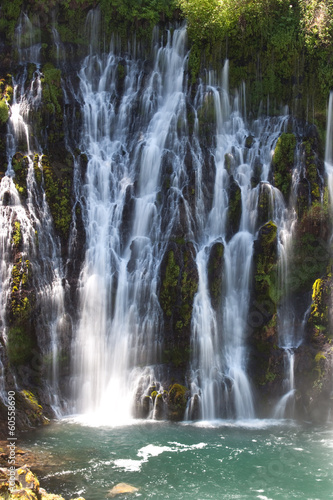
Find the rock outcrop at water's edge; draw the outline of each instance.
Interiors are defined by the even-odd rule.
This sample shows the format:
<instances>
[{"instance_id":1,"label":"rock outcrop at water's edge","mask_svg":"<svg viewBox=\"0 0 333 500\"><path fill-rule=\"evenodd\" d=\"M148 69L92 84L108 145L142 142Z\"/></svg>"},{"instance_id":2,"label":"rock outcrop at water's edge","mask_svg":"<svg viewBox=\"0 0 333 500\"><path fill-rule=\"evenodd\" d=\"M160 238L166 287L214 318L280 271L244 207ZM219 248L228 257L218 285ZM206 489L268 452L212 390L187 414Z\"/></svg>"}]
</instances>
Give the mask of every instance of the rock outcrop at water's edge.
<instances>
[{"instance_id":1,"label":"rock outcrop at water's edge","mask_svg":"<svg viewBox=\"0 0 333 500\"><path fill-rule=\"evenodd\" d=\"M26 466L23 466L15 470L6 468L0 468L0 497L4 500L10 500L14 499L25 500L64 500L62 496L48 493L41 487L39 481L34 473ZM71 500L84 500L81 496Z\"/></svg>"}]
</instances>

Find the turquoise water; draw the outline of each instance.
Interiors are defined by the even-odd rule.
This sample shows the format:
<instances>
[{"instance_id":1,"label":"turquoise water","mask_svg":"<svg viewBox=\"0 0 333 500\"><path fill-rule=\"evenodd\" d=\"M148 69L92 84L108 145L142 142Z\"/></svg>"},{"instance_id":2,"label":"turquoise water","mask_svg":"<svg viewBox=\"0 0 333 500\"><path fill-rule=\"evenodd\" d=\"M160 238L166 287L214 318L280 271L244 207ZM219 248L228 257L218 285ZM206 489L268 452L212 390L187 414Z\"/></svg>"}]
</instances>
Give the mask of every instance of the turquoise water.
<instances>
[{"instance_id":1,"label":"turquoise water","mask_svg":"<svg viewBox=\"0 0 333 500\"><path fill-rule=\"evenodd\" d=\"M88 500L104 500L109 490L117 483L126 482L140 489L137 493L119 495L121 499L137 498L146 499L196 500L213 499L259 499L263 500L292 499L322 500L333 499L333 427L317 427L272 421L219 422L194 424L142 421L122 427L94 427L66 420L25 436L21 444L28 446L40 457L52 455L52 468L38 470L41 485L48 491L61 494L67 499L80 494Z\"/></svg>"}]
</instances>

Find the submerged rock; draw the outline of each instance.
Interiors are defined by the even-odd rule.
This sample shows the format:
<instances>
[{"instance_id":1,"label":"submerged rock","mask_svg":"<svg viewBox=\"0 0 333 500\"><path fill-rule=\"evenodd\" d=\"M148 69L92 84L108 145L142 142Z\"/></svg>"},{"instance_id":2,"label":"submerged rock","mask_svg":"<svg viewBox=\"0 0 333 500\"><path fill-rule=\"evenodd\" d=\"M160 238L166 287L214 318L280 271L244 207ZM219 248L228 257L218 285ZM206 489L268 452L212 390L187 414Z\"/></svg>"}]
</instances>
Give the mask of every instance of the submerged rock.
<instances>
[{"instance_id":1,"label":"submerged rock","mask_svg":"<svg viewBox=\"0 0 333 500\"><path fill-rule=\"evenodd\" d=\"M109 491L108 496L112 498L120 494L127 493L134 493L138 491L138 488L137 488L126 483L120 483L115 486Z\"/></svg>"}]
</instances>

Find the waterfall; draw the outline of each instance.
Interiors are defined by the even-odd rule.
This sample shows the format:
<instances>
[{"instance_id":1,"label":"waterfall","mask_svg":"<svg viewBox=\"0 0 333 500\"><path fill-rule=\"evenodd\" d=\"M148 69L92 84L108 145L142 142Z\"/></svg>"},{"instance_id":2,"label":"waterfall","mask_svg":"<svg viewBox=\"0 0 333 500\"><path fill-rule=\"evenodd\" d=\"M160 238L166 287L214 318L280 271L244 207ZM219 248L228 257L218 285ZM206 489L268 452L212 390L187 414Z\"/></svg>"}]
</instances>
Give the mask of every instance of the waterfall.
<instances>
[{"instance_id":1,"label":"waterfall","mask_svg":"<svg viewBox=\"0 0 333 500\"><path fill-rule=\"evenodd\" d=\"M43 179L42 150L29 120L30 114L39 108L41 104L40 44L40 30L37 18L33 24L25 14L21 14L16 32L17 36L16 41L19 58L20 72L13 80L13 99L11 104L6 137L8 167L5 177L1 180L0 191L1 263L1 285L0 294L2 335L8 351L8 342L15 342L11 338L11 331L23 331L20 323L12 328L8 319L10 314L8 305L13 301L41 310L35 321L37 344L33 349L30 356L32 360L29 377L38 377L41 366L40 356L46 366L46 383L49 387L50 403L57 415L61 410L61 405L59 400L58 373L60 333L68 328L63 324L67 322L64 305L63 271L60 256L60 246L54 233L53 222L46 199L43 184L38 187L35 176L37 170ZM32 63L36 65L30 83L27 78L28 74L27 65ZM24 290L24 279L26 279L33 292ZM17 179L22 169L27 173L24 180ZM14 265L8 266L8 262L13 262L14 255ZM23 194L24 202L20 198L19 193Z\"/></svg>"},{"instance_id":2,"label":"waterfall","mask_svg":"<svg viewBox=\"0 0 333 500\"><path fill-rule=\"evenodd\" d=\"M182 400L186 420L251 419L257 416L256 392L272 389L277 402L272 414L277 418L294 417L298 352L307 331L299 316L304 312L290 281L299 221L299 186L308 182L309 196L304 195L304 213L320 196L311 196L304 149L308 128L301 129L286 107L276 117L254 116L246 99L248 93L244 82L236 89L229 89L229 60L220 71L207 70L195 86L188 82L186 26L168 30L154 29L150 49L130 36L126 48L114 34L108 44L102 30L101 12L98 8L89 10L85 24L87 47L77 50L62 42L54 19L48 35L55 45L47 53L50 60L44 65L40 19L21 13L16 30L15 49L18 57L6 135L7 170L0 184L0 393L3 398L8 380L20 391L21 372L11 368L11 344L16 333L24 331L24 320L15 316L11 303L31 307L28 332L33 342L33 377L43 378L43 389L50 393L47 399L57 416L69 411L101 423L121 424L134 418L178 418L172 393ZM294 161L286 166L288 188L279 190L276 177L283 176L274 163L274 152L280 136L293 130ZM332 93L329 100L325 163L330 194L333 198ZM71 212L71 222L66 235L59 230L53 205L66 201ZM267 227L274 228L271 260L267 266L260 259ZM265 309L266 298L273 308L258 327L251 324L254 309ZM250 373L262 345L269 351L270 360ZM55 175L51 188L58 192L52 202L48 175ZM62 197L63 176L70 186ZM324 184L313 182L318 193ZM56 106L53 123L48 117ZM261 108L270 107L269 98Z\"/></svg>"},{"instance_id":3,"label":"waterfall","mask_svg":"<svg viewBox=\"0 0 333 500\"><path fill-rule=\"evenodd\" d=\"M80 76L84 123L81 147L88 155L88 167L83 192L86 202L84 221L87 238L87 248L80 278L80 318L73 347L75 393L77 400L77 412L106 414L108 422L122 422L132 415L136 394L144 395L158 375L153 369L159 358L161 311L157 297L158 272L168 236L176 216L175 205L179 196L178 184L182 166L178 159L182 145L177 136L177 121L185 119L185 98L183 92L186 29L182 28L168 33L167 45L159 44L155 47L155 57L153 69L146 85L142 88L144 73L140 61L119 58L112 50L107 54L97 53L95 39L91 40L90 51L82 66ZM161 239L161 217L157 196L160 189L162 161L171 145L174 152L171 209L171 217ZM122 97L117 88L120 70L123 83ZM95 15L90 22L99 22ZM93 37L96 30L89 27Z\"/></svg>"}]
</instances>

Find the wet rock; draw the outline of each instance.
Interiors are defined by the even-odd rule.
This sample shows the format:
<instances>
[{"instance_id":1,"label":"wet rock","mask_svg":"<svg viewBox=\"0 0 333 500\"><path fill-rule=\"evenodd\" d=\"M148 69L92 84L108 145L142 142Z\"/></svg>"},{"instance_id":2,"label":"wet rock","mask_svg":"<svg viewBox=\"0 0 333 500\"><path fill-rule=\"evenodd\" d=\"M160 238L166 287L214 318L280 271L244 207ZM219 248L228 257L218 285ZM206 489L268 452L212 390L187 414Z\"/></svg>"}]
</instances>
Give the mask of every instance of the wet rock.
<instances>
[{"instance_id":1,"label":"wet rock","mask_svg":"<svg viewBox=\"0 0 333 500\"><path fill-rule=\"evenodd\" d=\"M222 292L223 275L224 267L224 245L220 242L216 242L211 246L210 253L208 263L208 285L212 304L215 309L217 309L221 298Z\"/></svg>"},{"instance_id":2,"label":"wet rock","mask_svg":"<svg viewBox=\"0 0 333 500\"><path fill-rule=\"evenodd\" d=\"M195 250L194 245L190 242L186 242L182 239L177 239L169 244L161 264L160 272L161 280L161 286L159 294L159 301L164 314L165 329L164 346L162 356L163 363L170 365L176 380L184 381L189 361L191 336L191 318L192 314L194 297L198 287L198 272L195 260Z\"/></svg>"},{"instance_id":3,"label":"wet rock","mask_svg":"<svg viewBox=\"0 0 333 500\"><path fill-rule=\"evenodd\" d=\"M234 179L232 175L228 191L229 203L227 221L227 239L230 239L239 229L240 222L242 213L242 207L241 190L238 184Z\"/></svg>"},{"instance_id":4,"label":"wet rock","mask_svg":"<svg viewBox=\"0 0 333 500\"><path fill-rule=\"evenodd\" d=\"M176 383L172 385L169 391L167 399L168 409L168 417L170 420L179 421L183 419L185 412L188 398L189 394L186 387Z\"/></svg>"},{"instance_id":5,"label":"wet rock","mask_svg":"<svg viewBox=\"0 0 333 500\"><path fill-rule=\"evenodd\" d=\"M138 491L139 491L139 489L133 486L126 483L119 483L110 490L107 496L112 498L117 496L118 495L126 493L134 493Z\"/></svg>"},{"instance_id":6,"label":"wet rock","mask_svg":"<svg viewBox=\"0 0 333 500\"><path fill-rule=\"evenodd\" d=\"M288 133L282 133L277 142L274 152L272 164L274 171L274 181L275 185L282 193L287 200L290 193L292 177L292 170L294 163L294 156L296 145L296 139L294 134Z\"/></svg>"},{"instance_id":7,"label":"wet rock","mask_svg":"<svg viewBox=\"0 0 333 500\"><path fill-rule=\"evenodd\" d=\"M253 144L254 140L254 136L250 134L250 135L246 137L245 142L245 147L247 148L251 148Z\"/></svg>"},{"instance_id":8,"label":"wet rock","mask_svg":"<svg viewBox=\"0 0 333 500\"><path fill-rule=\"evenodd\" d=\"M263 225L270 220L273 216L273 205L274 201L272 191L272 187L269 183L265 182L261 182L259 187L258 208L258 214L257 221L259 226Z\"/></svg>"}]
</instances>

